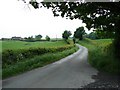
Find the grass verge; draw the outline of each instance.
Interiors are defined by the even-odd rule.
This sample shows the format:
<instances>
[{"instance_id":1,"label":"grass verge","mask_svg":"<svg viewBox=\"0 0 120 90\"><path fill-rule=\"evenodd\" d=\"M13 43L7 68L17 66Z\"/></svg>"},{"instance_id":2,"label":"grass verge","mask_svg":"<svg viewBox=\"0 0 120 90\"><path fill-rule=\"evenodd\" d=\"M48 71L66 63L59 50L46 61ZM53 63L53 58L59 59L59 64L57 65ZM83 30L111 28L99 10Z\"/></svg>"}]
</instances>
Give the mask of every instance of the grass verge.
<instances>
[{"instance_id":1,"label":"grass verge","mask_svg":"<svg viewBox=\"0 0 120 90\"><path fill-rule=\"evenodd\" d=\"M79 45L80 44L88 48L89 52L89 63L94 67L101 71L107 72L113 74L119 74L120 72L120 62L113 57L112 50L111 50L112 48L110 46L112 42L110 39L108 39L104 40L106 39L101 40L103 39L99 40L94 40L86 39L82 41L79 41Z\"/></svg>"},{"instance_id":2,"label":"grass verge","mask_svg":"<svg viewBox=\"0 0 120 90\"><path fill-rule=\"evenodd\" d=\"M4 79L8 77L16 75L24 72L27 71L31 70L35 68L42 67L46 65L59 60L77 51L78 49L78 47L74 47L72 48L61 52L53 53L48 53L43 55L37 56L34 57L34 58L23 60L22 61L17 63L13 65L9 65L5 68L3 68L2 73L2 78Z\"/></svg>"}]
</instances>

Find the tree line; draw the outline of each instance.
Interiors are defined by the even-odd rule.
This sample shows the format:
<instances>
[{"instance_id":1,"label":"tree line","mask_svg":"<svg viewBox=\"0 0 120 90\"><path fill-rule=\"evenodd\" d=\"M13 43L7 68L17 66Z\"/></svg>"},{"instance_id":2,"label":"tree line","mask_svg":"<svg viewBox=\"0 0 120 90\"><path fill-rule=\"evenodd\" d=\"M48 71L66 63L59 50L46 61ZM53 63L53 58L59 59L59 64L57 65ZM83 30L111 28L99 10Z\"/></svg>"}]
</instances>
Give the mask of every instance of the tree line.
<instances>
[{"instance_id":1,"label":"tree line","mask_svg":"<svg viewBox=\"0 0 120 90\"><path fill-rule=\"evenodd\" d=\"M83 38L83 36L85 33L84 27L79 27L79 29L78 27L74 33L73 37L73 41L75 44L75 39L77 39L82 40ZM72 35L71 31L65 30L62 35L62 37L69 45L68 38Z\"/></svg>"},{"instance_id":2,"label":"tree line","mask_svg":"<svg viewBox=\"0 0 120 90\"><path fill-rule=\"evenodd\" d=\"M84 27L78 27L74 33L73 37L73 41L75 44L76 40L76 39L81 40L83 40L83 38L89 38L94 40L95 39L111 39L109 38L113 39L115 35L115 33L113 32L109 32L102 30L98 28L100 30L94 30L90 33L88 35L85 31ZM62 38L68 43L69 43L68 40L68 38L72 35L71 31L65 30L62 35Z\"/></svg>"},{"instance_id":3,"label":"tree line","mask_svg":"<svg viewBox=\"0 0 120 90\"><path fill-rule=\"evenodd\" d=\"M45 39L42 39L43 36L39 34L40 35L35 35L35 39L33 36L27 37L24 38L25 41L33 42L36 41L50 41L51 38L47 35L46 35Z\"/></svg>"}]
</instances>

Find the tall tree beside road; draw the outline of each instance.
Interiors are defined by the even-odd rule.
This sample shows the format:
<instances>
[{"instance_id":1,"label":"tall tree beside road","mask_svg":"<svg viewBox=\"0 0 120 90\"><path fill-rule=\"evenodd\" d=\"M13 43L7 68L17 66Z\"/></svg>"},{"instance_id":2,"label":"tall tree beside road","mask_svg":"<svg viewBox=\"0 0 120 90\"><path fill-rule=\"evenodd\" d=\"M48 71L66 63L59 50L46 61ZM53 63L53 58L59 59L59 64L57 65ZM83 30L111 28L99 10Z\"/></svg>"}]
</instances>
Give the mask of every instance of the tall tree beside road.
<instances>
[{"instance_id":1,"label":"tall tree beside road","mask_svg":"<svg viewBox=\"0 0 120 90\"><path fill-rule=\"evenodd\" d=\"M84 39L83 38L83 36L85 33L84 27L79 27L79 29L78 27L74 33L74 37L79 39L80 40Z\"/></svg>"},{"instance_id":2,"label":"tall tree beside road","mask_svg":"<svg viewBox=\"0 0 120 90\"><path fill-rule=\"evenodd\" d=\"M45 37L47 41L50 41L50 38L47 34L46 37Z\"/></svg>"},{"instance_id":3,"label":"tall tree beside road","mask_svg":"<svg viewBox=\"0 0 120 90\"><path fill-rule=\"evenodd\" d=\"M38 34L40 35L36 35L35 38L36 40L40 41L42 37L42 35Z\"/></svg>"},{"instance_id":4,"label":"tall tree beside road","mask_svg":"<svg viewBox=\"0 0 120 90\"><path fill-rule=\"evenodd\" d=\"M72 35L70 31L65 30L62 35L62 36L66 41L69 37L70 36Z\"/></svg>"}]
</instances>

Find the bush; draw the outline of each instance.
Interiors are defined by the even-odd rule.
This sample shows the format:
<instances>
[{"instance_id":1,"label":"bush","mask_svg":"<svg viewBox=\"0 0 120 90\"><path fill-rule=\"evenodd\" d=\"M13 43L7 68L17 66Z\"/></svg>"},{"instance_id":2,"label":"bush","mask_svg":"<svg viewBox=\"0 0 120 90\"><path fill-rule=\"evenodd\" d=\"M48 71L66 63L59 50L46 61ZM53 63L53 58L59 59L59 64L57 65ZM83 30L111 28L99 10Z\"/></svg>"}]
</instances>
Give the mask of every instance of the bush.
<instances>
[{"instance_id":1,"label":"bush","mask_svg":"<svg viewBox=\"0 0 120 90\"><path fill-rule=\"evenodd\" d=\"M51 53L56 52L60 52L73 47L73 45L69 45L65 46L56 48L33 48L25 49L11 50L6 50L2 52L2 66L5 67L6 67L6 65L14 64L15 63L20 61L21 60L25 59L26 58L30 58L35 56L36 55L40 55L51 52Z\"/></svg>"}]
</instances>

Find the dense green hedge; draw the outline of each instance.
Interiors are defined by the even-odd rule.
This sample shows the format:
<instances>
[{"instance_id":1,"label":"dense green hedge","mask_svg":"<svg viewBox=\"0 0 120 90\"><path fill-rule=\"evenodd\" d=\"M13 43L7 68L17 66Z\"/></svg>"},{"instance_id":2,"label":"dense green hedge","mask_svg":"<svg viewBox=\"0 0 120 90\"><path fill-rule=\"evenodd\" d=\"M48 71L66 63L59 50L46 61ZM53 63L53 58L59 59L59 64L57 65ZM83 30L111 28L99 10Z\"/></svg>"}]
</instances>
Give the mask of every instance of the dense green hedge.
<instances>
[{"instance_id":1,"label":"dense green hedge","mask_svg":"<svg viewBox=\"0 0 120 90\"><path fill-rule=\"evenodd\" d=\"M33 48L25 49L11 50L6 50L2 52L2 66L5 67L6 67L6 65L14 64L15 63L20 61L21 60L25 59L26 58L30 58L35 56L36 55L41 55L47 53L59 52L63 51L67 49L69 49L75 46L71 45L67 45L67 46L55 48Z\"/></svg>"}]
</instances>

